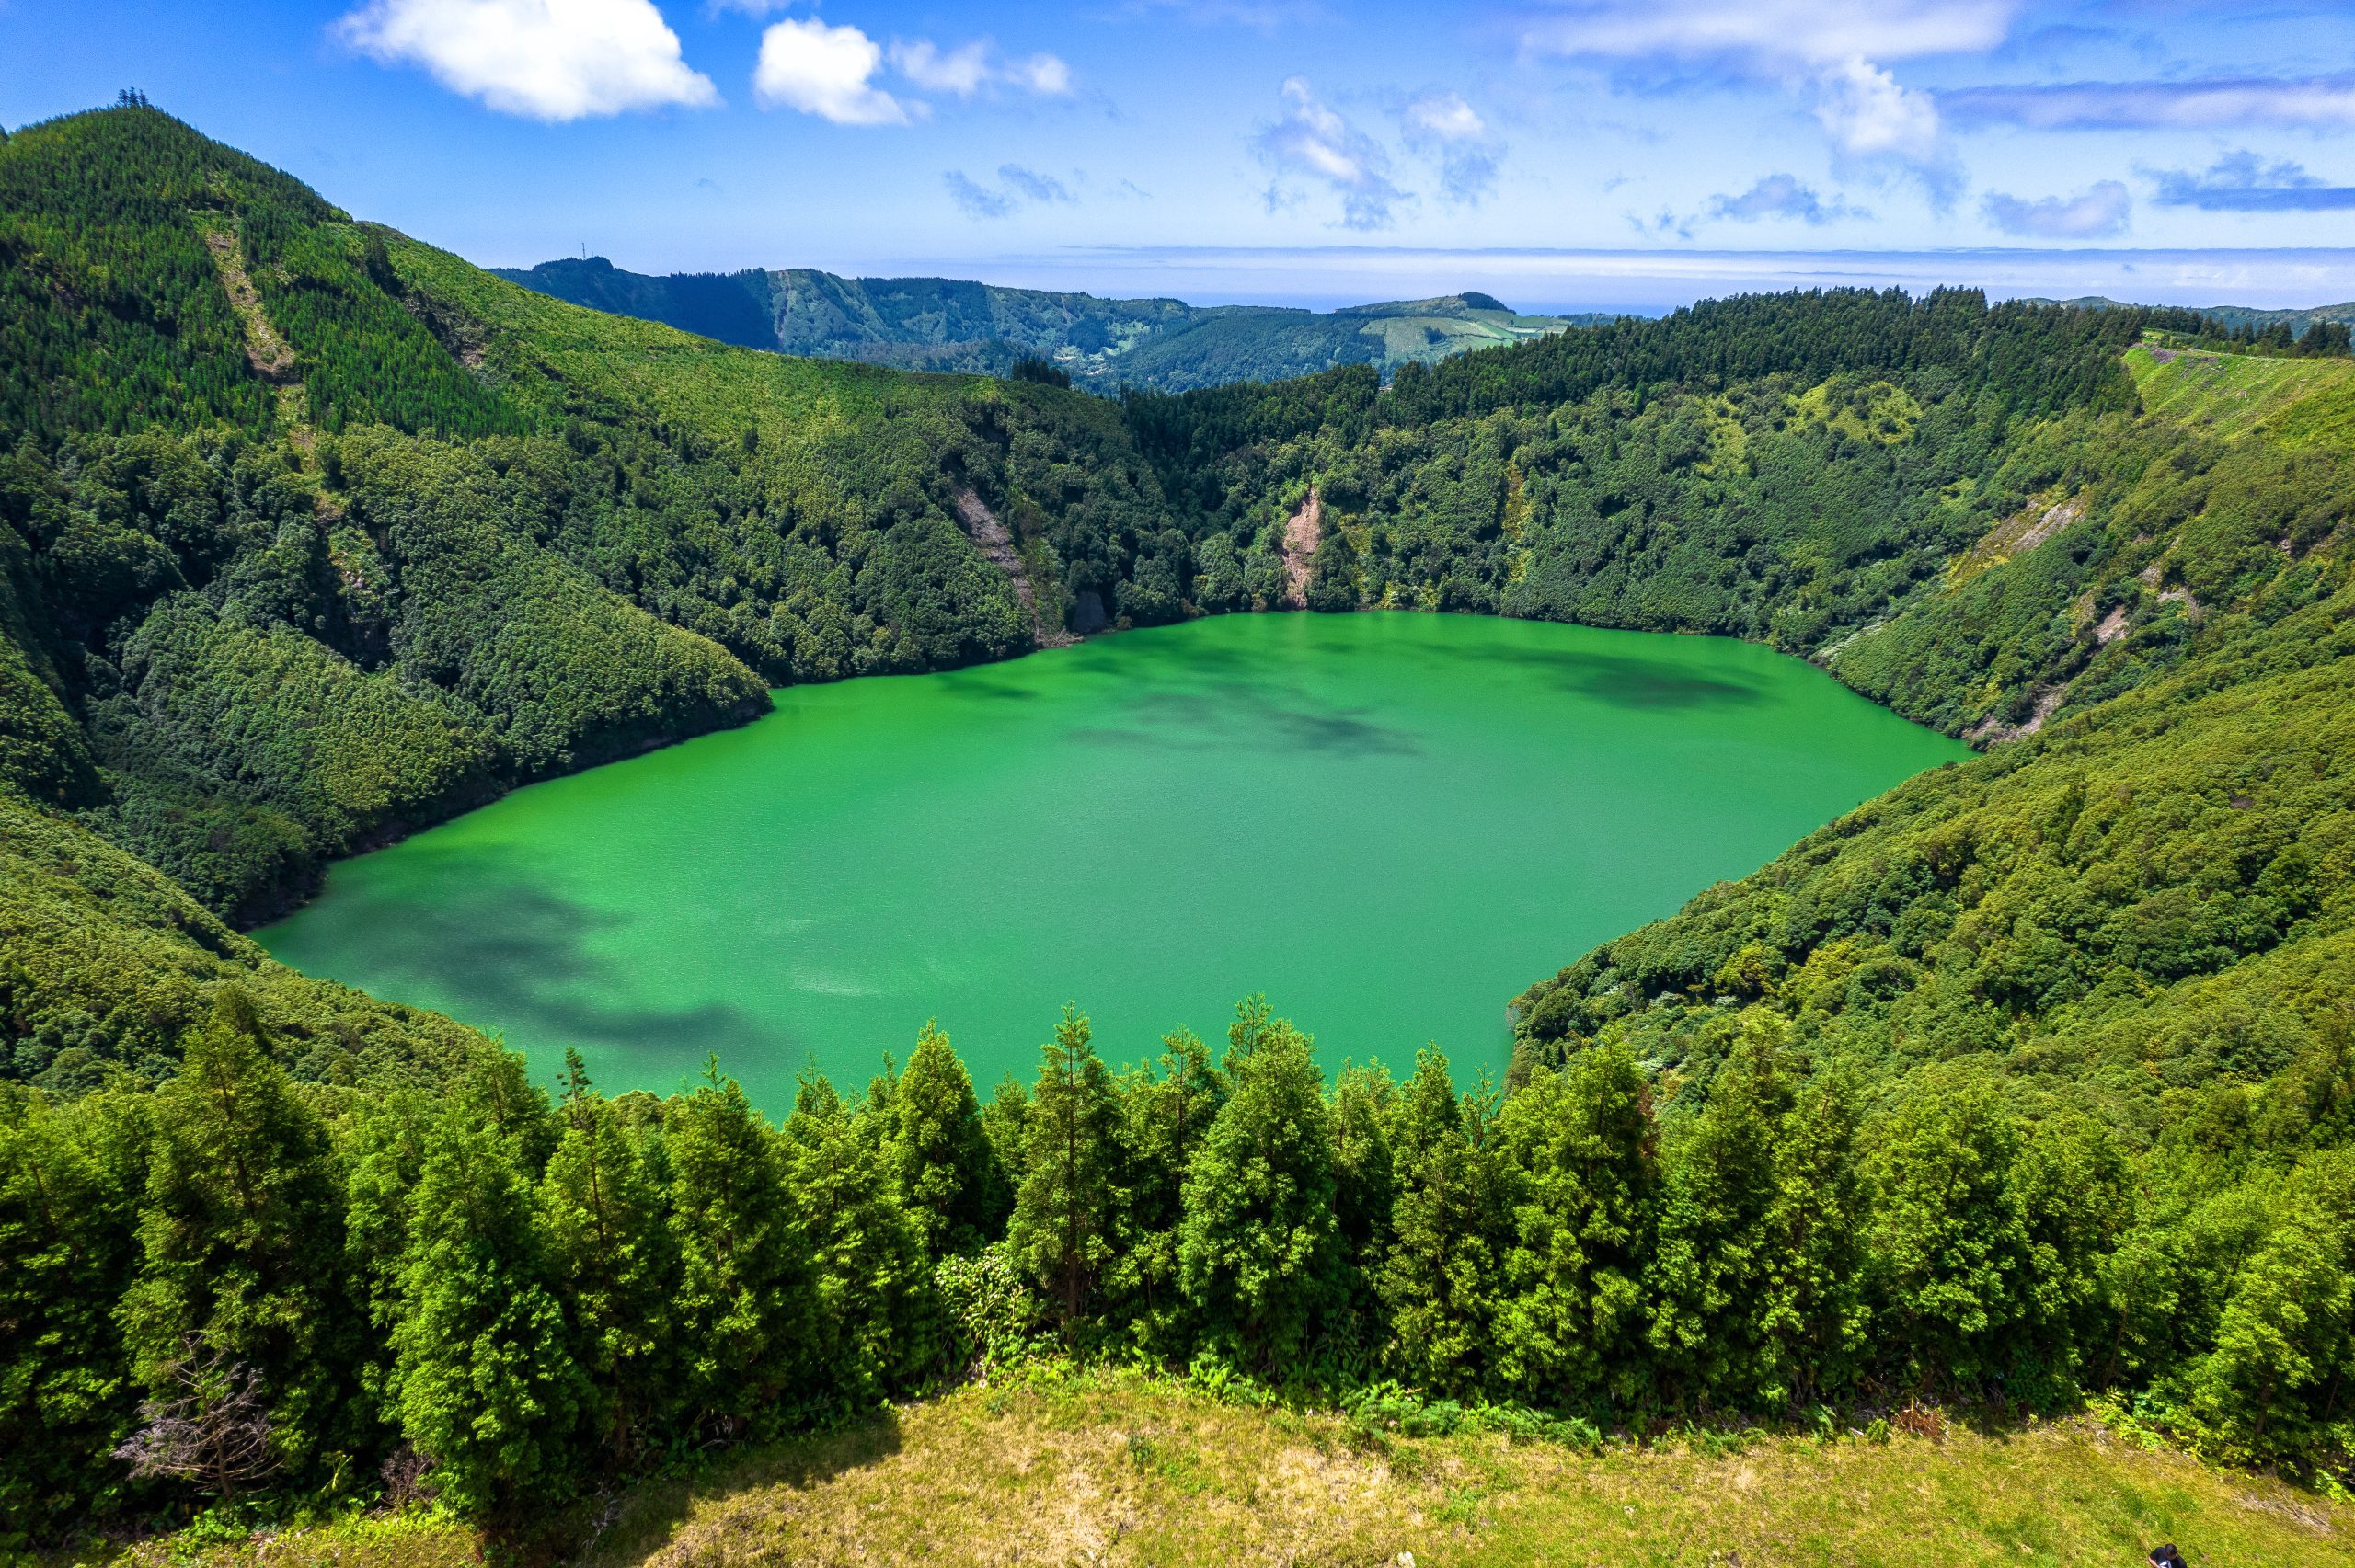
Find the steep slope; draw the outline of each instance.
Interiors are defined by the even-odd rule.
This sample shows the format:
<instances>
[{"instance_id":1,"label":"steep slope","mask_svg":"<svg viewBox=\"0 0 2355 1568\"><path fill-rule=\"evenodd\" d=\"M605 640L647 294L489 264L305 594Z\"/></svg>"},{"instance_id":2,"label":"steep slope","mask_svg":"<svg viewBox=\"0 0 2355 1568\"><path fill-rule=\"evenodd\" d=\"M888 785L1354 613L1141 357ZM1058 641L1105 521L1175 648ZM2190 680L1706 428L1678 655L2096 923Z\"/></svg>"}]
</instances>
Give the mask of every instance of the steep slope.
<instances>
[{"instance_id":1,"label":"steep slope","mask_svg":"<svg viewBox=\"0 0 2355 1568\"><path fill-rule=\"evenodd\" d=\"M1019 356L1048 358L1085 383L1177 391L1235 381L1276 381L1348 364L1372 364L1385 376L1397 366L1514 342L1612 317L1522 315L1485 294L1365 305L1327 314L1267 307L1193 307L1171 299L1107 300L1083 293L1025 290L939 278L851 279L813 269L652 276L622 271L602 258L546 261L528 269L495 269L497 276L574 303L652 320L726 342L792 354L847 359L906 369L1005 373Z\"/></svg>"},{"instance_id":2,"label":"steep slope","mask_svg":"<svg viewBox=\"0 0 2355 1568\"><path fill-rule=\"evenodd\" d=\"M23 443L0 462L6 598L0 677L23 694L0 734L0 762L35 796L71 807L238 919L255 919L305 893L323 861L476 803L513 784L762 712L764 683L959 664L1028 648L1039 632L1017 587L966 537L956 498L978 491L1020 536L1060 607L1086 592L1142 620L1178 609L1120 590L1157 529L1152 475L1126 454L1117 409L1049 388L897 380L876 372L764 356L550 302L337 212L302 186L136 106L27 128L0 143L0 295L6 303L0 415Z\"/></svg>"}]
</instances>

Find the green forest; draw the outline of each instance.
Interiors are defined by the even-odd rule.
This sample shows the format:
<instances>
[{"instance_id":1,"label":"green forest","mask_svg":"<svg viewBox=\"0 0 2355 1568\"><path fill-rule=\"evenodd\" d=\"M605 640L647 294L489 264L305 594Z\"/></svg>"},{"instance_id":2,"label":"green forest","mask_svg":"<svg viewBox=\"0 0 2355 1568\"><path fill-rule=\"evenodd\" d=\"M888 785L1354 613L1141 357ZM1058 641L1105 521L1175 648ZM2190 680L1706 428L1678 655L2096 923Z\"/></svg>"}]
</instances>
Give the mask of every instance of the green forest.
<instances>
[{"instance_id":1,"label":"green forest","mask_svg":"<svg viewBox=\"0 0 2355 1568\"><path fill-rule=\"evenodd\" d=\"M1921 1401L2049 1413L2098 1397L2213 1461L2276 1467L2323 1488L2355 1481L2355 400L2343 337L2251 344L2188 313L1849 291L1732 299L1419 365L1109 399L1029 377L935 376L762 353L548 299L340 211L292 179L134 103L12 132L0 156L0 1545L184 1520L209 1507L277 1517L419 1497L511 1530L590 1487L1042 1357L1165 1367L1215 1390L1586 1443L1675 1421L1871 1422ZM1763 868L1530 986L1507 1081L1463 1088L1436 1052L1393 1077L1246 999L1225 1040L1095 1041L1080 1011L1044 1020L1038 1073L980 1094L937 1029L864 1087L809 1079L781 1118L752 1107L718 1061L690 1094L603 1096L579 1059L553 1091L471 1029L285 969L239 932L309 895L327 863L544 778L759 715L775 685L994 660L1104 628L1285 607L1297 574L1303 609L1472 612L1751 638L1815 660L1864 694L1983 748L1833 821Z\"/></svg>"}]
</instances>

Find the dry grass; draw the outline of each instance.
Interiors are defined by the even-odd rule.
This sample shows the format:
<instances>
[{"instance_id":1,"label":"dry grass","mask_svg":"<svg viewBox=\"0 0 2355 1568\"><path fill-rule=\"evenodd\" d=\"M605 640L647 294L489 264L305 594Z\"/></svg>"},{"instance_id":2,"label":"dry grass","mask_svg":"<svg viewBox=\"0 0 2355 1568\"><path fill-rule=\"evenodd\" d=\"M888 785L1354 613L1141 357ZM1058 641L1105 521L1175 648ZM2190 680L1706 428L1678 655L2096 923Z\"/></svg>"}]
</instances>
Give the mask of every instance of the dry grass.
<instances>
[{"instance_id":1,"label":"dry grass","mask_svg":"<svg viewBox=\"0 0 2355 1568\"><path fill-rule=\"evenodd\" d=\"M1774 1437L1715 1457L1681 1446L1600 1454L1484 1436L1368 1439L1338 1418L1223 1406L1166 1383L1101 1378L1044 1388L975 1389L724 1464L702 1479L654 1482L622 1498L581 1559L582 1568L749 1568L752 1565L1191 1563L1376 1565L1517 1564L1595 1568L1887 1564L1896 1568L2138 1568L2149 1546L2173 1539L2199 1568L2355 1568L2355 1511L2267 1479L2219 1473L2176 1454L2148 1451L2085 1419L1990 1435L1924 1416L1885 1444ZM166 1540L115 1557L112 1568L459 1568L477 1560L474 1537L445 1526L363 1524L201 1551Z\"/></svg>"},{"instance_id":2,"label":"dry grass","mask_svg":"<svg viewBox=\"0 0 2355 1568\"><path fill-rule=\"evenodd\" d=\"M2135 1565L2159 1539L2175 1539L2200 1568L2355 1564L2355 1513L2267 1480L2219 1475L2178 1456L2143 1451L2084 1421L1989 1436L1949 1428L1940 1439L1900 1436L1887 1445L1778 1438L1717 1459L1680 1448L1589 1456L1546 1445L1515 1446L1496 1436L1367 1442L1337 1418L1258 1413L1212 1403L1165 1384L1094 1384L1049 1391L966 1391L828 1440L793 1445L696 1484L657 1485L635 1495L588 1555L587 1568L732 1568L749 1564L1381 1563L1452 1564L1923 1564Z\"/></svg>"}]
</instances>

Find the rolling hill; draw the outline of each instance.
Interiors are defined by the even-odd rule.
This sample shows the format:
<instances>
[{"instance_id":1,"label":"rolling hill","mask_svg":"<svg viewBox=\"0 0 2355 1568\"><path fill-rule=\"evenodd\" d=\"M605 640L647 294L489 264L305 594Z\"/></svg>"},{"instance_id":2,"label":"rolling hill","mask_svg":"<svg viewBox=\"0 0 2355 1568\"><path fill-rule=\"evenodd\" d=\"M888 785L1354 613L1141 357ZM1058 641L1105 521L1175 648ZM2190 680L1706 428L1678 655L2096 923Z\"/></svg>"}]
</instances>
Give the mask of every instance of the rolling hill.
<instances>
[{"instance_id":1,"label":"rolling hill","mask_svg":"<svg viewBox=\"0 0 2355 1568\"><path fill-rule=\"evenodd\" d=\"M1373 304L1329 313L1254 306L1193 307L1170 299L1115 300L932 278L855 279L810 269L647 276L617 269L603 258L548 261L528 269L494 269L498 276L574 303L657 321L734 345L913 369L1004 374L1020 356L1049 359L1083 384L1179 391L1233 381L1276 381L1351 364L1371 364L1386 378L1399 365L1511 343L1611 317L1522 315L1484 293Z\"/></svg>"}]
</instances>

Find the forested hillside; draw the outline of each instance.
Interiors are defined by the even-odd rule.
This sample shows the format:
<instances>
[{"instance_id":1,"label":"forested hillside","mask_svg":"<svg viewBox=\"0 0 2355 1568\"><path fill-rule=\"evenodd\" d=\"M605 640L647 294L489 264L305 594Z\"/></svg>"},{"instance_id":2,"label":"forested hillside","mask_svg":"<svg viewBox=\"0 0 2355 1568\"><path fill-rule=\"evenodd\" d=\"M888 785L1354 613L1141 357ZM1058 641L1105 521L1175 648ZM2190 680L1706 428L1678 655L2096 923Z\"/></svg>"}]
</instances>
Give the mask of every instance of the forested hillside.
<instances>
[{"instance_id":1,"label":"forested hillside","mask_svg":"<svg viewBox=\"0 0 2355 1568\"><path fill-rule=\"evenodd\" d=\"M1245 380L1276 381L1344 365L1369 364L1381 372L1613 318L1607 315L1525 315L1479 293L1372 304L1327 313L1264 306L1197 307L1171 299L1120 300L934 278L849 278L810 269L657 276L626 272L599 256L495 270L497 276L568 302L662 323L731 344L917 370L1005 374L1025 356L1050 361L1082 384L1178 391Z\"/></svg>"},{"instance_id":2,"label":"forested hillside","mask_svg":"<svg viewBox=\"0 0 2355 1568\"><path fill-rule=\"evenodd\" d=\"M153 110L132 106L21 129L0 152L0 1537L419 1499L517 1531L567 1497L667 1462L1035 1357L1139 1358L1235 1396L1338 1403L1372 1429L1487 1430L1581 1446L1729 1413L1829 1429L1945 1401L2047 1412L2094 1395L2214 1458L2347 1478L2355 1351L2355 720L2349 390L2344 356L2216 353L2197 316L1847 292L1729 301L1404 370L1104 400L1036 383L915 375L746 351L534 294L375 226ZM578 1060L553 1098L493 1041L274 966L233 926L304 894L325 861L534 778L756 714L769 684L992 659L1097 626L1284 605L1476 611L1763 639L1988 750L1851 812L1756 874L1582 958L1522 997L1511 1081L1465 1091L1434 1052L1397 1079L1246 1001L1221 1053L1189 1036L1097 1043L1076 1013L1054 1025L1036 1078L981 1099L937 1030L862 1090L813 1077L773 1122L715 1065L691 1095L603 1097Z\"/></svg>"}]
</instances>

